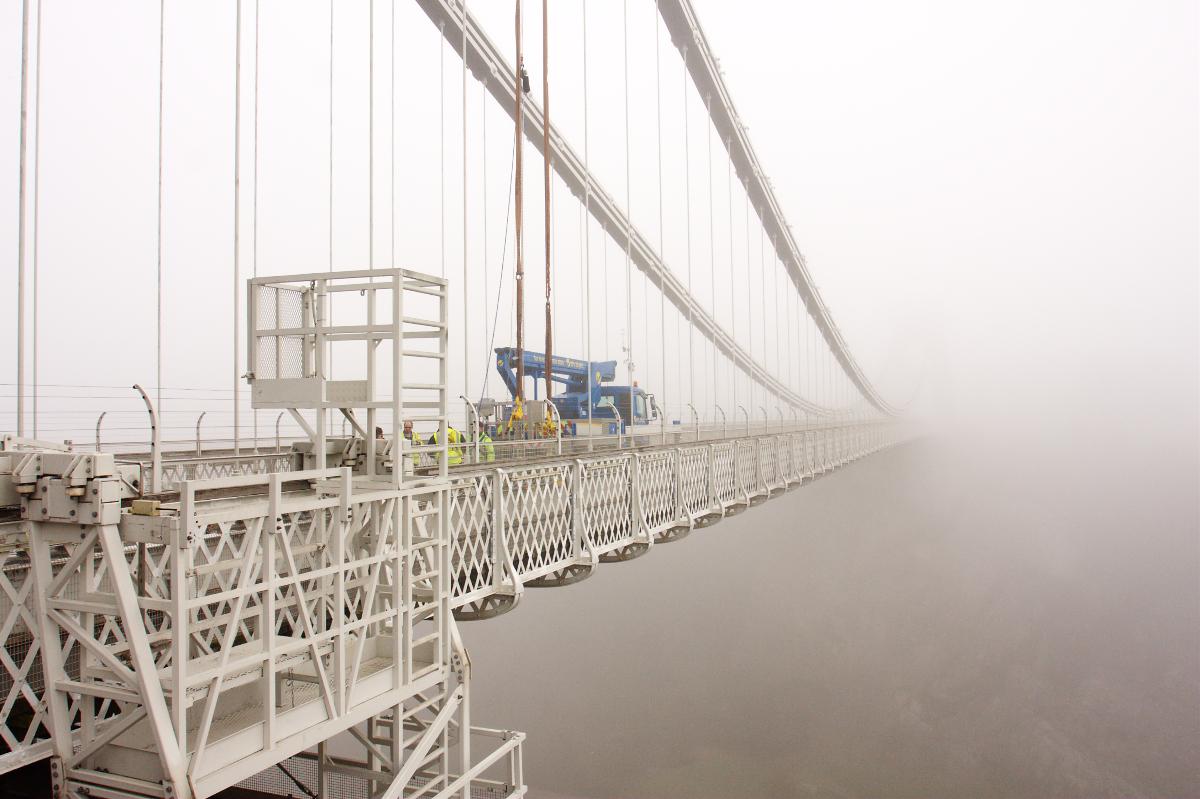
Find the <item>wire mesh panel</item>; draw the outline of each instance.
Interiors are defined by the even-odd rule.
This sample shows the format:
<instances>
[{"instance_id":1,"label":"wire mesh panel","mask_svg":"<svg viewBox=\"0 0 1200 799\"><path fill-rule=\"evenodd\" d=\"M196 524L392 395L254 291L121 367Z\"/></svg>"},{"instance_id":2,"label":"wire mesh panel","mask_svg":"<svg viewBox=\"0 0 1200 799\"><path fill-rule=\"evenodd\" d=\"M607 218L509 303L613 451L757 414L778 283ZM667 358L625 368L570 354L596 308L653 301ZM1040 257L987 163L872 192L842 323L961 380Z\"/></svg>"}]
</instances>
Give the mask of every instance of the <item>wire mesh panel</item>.
<instances>
[{"instance_id":1,"label":"wire mesh panel","mask_svg":"<svg viewBox=\"0 0 1200 799\"><path fill-rule=\"evenodd\" d=\"M714 508L714 501L710 495L709 474L711 451L708 446L693 446L679 449L680 484L684 508L692 518L699 518Z\"/></svg>"},{"instance_id":2,"label":"wire mesh panel","mask_svg":"<svg viewBox=\"0 0 1200 799\"><path fill-rule=\"evenodd\" d=\"M635 533L632 523L632 491L631 476L632 458L626 455L580 461L579 469L578 506L583 526L583 531L600 554L632 541Z\"/></svg>"},{"instance_id":3,"label":"wire mesh panel","mask_svg":"<svg viewBox=\"0 0 1200 799\"><path fill-rule=\"evenodd\" d=\"M292 379L305 377L304 350L304 335L281 333L275 336L256 338L255 376L265 379ZM260 329L298 329L304 327L304 290L282 285L257 284L253 286L256 316Z\"/></svg>"},{"instance_id":4,"label":"wire mesh panel","mask_svg":"<svg viewBox=\"0 0 1200 799\"><path fill-rule=\"evenodd\" d=\"M460 607L495 590L495 545L493 523L494 497L493 493L494 477L490 474L477 474L454 480L450 490L451 555L453 606Z\"/></svg>"},{"instance_id":5,"label":"wire mesh panel","mask_svg":"<svg viewBox=\"0 0 1200 799\"><path fill-rule=\"evenodd\" d=\"M522 581L527 581L562 568L572 563L578 553L578 543L574 529L571 492L573 467L568 464L552 464L504 471L502 481L504 538L515 568Z\"/></svg>"},{"instance_id":6,"label":"wire mesh panel","mask_svg":"<svg viewBox=\"0 0 1200 799\"><path fill-rule=\"evenodd\" d=\"M743 499L738 489L735 470L735 442L729 441L712 445L714 488L718 500L723 507L727 508L736 504Z\"/></svg>"},{"instance_id":7,"label":"wire mesh panel","mask_svg":"<svg viewBox=\"0 0 1200 799\"><path fill-rule=\"evenodd\" d=\"M642 523L651 536L677 526L679 519L679 501L676 476L677 455L673 450L635 454L638 461L638 483L637 487Z\"/></svg>"}]
</instances>

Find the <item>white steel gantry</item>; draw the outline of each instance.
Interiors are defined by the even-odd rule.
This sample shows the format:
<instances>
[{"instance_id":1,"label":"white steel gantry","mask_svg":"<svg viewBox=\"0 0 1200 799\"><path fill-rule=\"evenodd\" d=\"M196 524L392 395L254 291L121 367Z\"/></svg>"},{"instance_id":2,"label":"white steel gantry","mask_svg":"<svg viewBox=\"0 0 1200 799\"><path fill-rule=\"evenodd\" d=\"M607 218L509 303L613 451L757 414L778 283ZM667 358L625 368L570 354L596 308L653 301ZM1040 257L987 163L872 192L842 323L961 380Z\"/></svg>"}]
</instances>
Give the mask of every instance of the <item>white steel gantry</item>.
<instances>
[{"instance_id":1,"label":"white steel gantry","mask_svg":"<svg viewBox=\"0 0 1200 799\"><path fill-rule=\"evenodd\" d=\"M499 797L523 794L519 733L473 728L469 725L469 664L452 616L448 480L444 463L435 473L408 480L370 434L361 453L329 467L325 415L334 407L361 429L353 410L364 409L369 427L387 413L395 437L407 407L444 426L445 283L404 270L296 276L251 281L252 377L256 405L287 408L309 424L315 469L182 483L175 502L141 499L125 507L135 491L110 454L60 452L6 441L3 468L21 506L15 532L30 566L22 576L4 574L3 587L9 599L3 630L7 644L19 622L32 641L10 686L6 712L22 696L48 732L53 797L205 798L295 756L315 760L318 795L333 796L333 786L357 781L373 796L468 796L472 786L486 785ZM386 293L387 311L365 308L366 323L333 325L328 314L328 296L337 290L373 302ZM364 346L366 380L331 380L329 358L339 344ZM389 349L391 397L377 396L375 359ZM17 741L6 713L3 736L13 753L39 742L36 723ZM408 383L413 361L433 361L434 381ZM471 738L501 739L484 758L472 761ZM28 678L37 659L42 673L40 697ZM502 780L487 780L485 772L506 766Z\"/></svg>"}]
</instances>

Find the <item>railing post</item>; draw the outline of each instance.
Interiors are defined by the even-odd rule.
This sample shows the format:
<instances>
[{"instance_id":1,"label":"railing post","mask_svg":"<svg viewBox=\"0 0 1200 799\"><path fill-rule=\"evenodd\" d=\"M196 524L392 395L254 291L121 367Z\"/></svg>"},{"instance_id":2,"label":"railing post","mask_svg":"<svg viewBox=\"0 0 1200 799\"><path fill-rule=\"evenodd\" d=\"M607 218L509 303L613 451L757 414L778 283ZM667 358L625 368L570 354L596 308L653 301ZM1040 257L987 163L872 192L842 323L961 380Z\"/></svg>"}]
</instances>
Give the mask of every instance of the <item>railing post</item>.
<instances>
[{"instance_id":1,"label":"railing post","mask_svg":"<svg viewBox=\"0 0 1200 799\"><path fill-rule=\"evenodd\" d=\"M709 444L708 449L708 491L710 500L709 505L710 509L717 511L724 515L724 509L716 488L716 456L715 444Z\"/></svg>"},{"instance_id":2,"label":"railing post","mask_svg":"<svg viewBox=\"0 0 1200 799\"><path fill-rule=\"evenodd\" d=\"M202 456L201 429L201 423L207 411L202 411L197 418L195 440L196 444L195 448L197 457Z\"/></svg>"},{"instance_id":3,"label":"railing post","mask_svg":"<svg viewBox=\"0 0 1200 799\"><path fill-rule=\"evenodd\" d=\"M577 559L584 553L584 542L587 536L582 496L583 492L583 461L579 459L574 459L571 470L569 495L571 499L573 542L573 551Z\"/></svg>"},{"instance_id":4,"label":"railing post","mask_svg":"<svg viewBox=\"0 0 1200 799\"><path fill-rule=\"evenodd\" d=\"M145 404L150 417L151 431L151 493L157 493L161 492L162 462L159 429L156 410L147 393L138 383L132 387L140 394Z\"/></svg>"},{"instance_id":5,"label":"railing post","mask_svg":"<svg viewBox=\"0 0 1200 799\"><path fill-rule=\"evenodd\" d=\"M479 440L478 429L480 422L478 409L464 394L460 394L459 398L463 400L467 407L469 412L468 419L469 432L468 439L468 447L473 453L474 463L479 463Z\"/></svg>"},{"instance_id":6,"label":"railing post","mask_svg":"<svg viewBox=\"0 0 1200 799\"><path fill-rule=\"evenodd\" d=\"M502 574L507 563L506 554L506 548L503 540L504 534L504 519L503 484L505 473L505 469L497 468L492 475L493 485L491 516L492 525L493 591L498 593L503 583Z\"/></svg>"},{"instance_id":7,"label":"railing post","mask_svg":"<svg viewBox=\"0 0 1200 799\"><path fill-rule=\"evenodd\" d=\"M687 519L690 527L690 513L687 508L686 498L684 496L682 488L682 449L678 446L673 449L673 473L675 504L675 515L677 520Z\"/></svg>"},{"instance_id":8,"label":"railing post","mask_svg":"<svg viewBox=\"0 0 1200 799\"><path fill-rule=\"evenodd\" d=\"M277 454L281 451L280 424L285 412L280 412L276 419L275 428L275 434L276 450ZM396 468L394 462L393 468Z\"/></svg>"},{"instance_id":9,"label":"railing post","mask_svg":"<svg viewBox=\"0 0 1200 799\"><path fill-rule=\"evenodd\" d=\"M96 452L101 452L101 425L102 421L106 415L106 411L100 413L97 419L95 429L95 448Z\"/></svg>"},{"instance_id":10,"label":"railing post","mask_svg":"<svg viewBox=\"0 0 1200 799\"><path fill-rule=\"evenodd\" d=\"M762 454L760 444L762 438L753 438L752 443L756 477L759 491L769 495L769 489L765 481L762 468Z\"/></svg>"},{"instance_id":11,"label":"railing post","mask_svg":"<svg viewBox=\"0 0 1200 799\"><path fill-rule=\"evenodd\" d=\"M648 531L649 527L644 523L644 515L641 511L640 468L639 457L637 453L630 453L630 477L631 535L636 539L635 531L639 531L645 535L648 544L652 541Z\"/></svg>"}]
</instances>

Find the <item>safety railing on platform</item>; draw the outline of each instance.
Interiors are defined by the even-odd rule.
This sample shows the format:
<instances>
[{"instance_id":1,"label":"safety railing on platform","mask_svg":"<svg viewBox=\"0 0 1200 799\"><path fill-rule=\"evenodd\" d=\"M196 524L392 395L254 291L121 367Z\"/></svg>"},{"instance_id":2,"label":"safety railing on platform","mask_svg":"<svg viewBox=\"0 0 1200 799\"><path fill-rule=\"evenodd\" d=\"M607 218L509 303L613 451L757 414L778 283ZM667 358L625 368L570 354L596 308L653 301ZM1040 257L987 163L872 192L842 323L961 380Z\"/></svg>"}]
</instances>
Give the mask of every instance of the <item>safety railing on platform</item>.
<instances>
[{"instance_id":1,"label":"safety railing on platform","mask_svg":"<svg viewBox=\"0 0 1200 799\"><path fill-rule=\"evenodd\" d=\"M163 460L162 465L162 477L161 486L164 491L175 491L183 482L252 475L258 475L291 471L296 468L296 457L290 452L279 453L218 456Z\"/></svg>"}]
</instances>

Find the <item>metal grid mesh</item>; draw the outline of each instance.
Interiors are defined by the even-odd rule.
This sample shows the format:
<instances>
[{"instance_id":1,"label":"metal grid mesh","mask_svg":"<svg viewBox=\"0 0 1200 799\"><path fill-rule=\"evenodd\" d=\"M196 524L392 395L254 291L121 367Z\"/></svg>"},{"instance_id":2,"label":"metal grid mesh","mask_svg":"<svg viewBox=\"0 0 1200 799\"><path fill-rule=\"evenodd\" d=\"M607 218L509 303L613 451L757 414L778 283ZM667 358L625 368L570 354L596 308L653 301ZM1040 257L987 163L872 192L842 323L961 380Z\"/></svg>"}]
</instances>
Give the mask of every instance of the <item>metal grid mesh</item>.
<instances>
[{"instance_id":1,"label":"metal grid mesh","mask_svg":"<svg viewBox=\"0 0 1200 799\"><path fill-rule=\"evenodd\" d=\"M679 450L680 480L684 506L691 516L698 517L708 511L712 506L708 484L708 474L710 451L708 446L695 446Z\"/></svg>"},{"instance_id":2,"label":"metal grid mesh","mask_svg":"<svg viewBox=\"0 0 1200 799\"><path fill-rule=\"evenodd\" d=\"M592 543L602 551L630 542L633 538L632 517L631 459L627 455L582 462L580 475L579 498L585 533L591 536Z\"/></svg>"},{"instance_id":3,"label":"metal grid mesh","mask_svg":"<svg viewBox=\"0 0 1200 799\"><path fill-rule=\"evenodd\" d=\"M713 468L716 494L723 506L728 507L736 503L739 498L738 488L735 471L735 465L734 442L724 442L713 446Z\"/></svg>"},{"instance_id":4,"label":"metal grid mesh","mask_svg":"<svg viewBox=\"0 0 1200 799\"><path fill-rule=\"evenodd\" d=\"M737 442L736 455L736 462L739 486L746 496L755 496L761 493L759 486L757 463L757 450L753 440Z\"/></svg>"},{"instance_id":5,"label":"metal grid mesh","mask_svg":"<svg viewBox=\"0 0 1200 799\"><path fill-rule=\"evenodd\" d=\"M455 607L465 604L481 590L490 591L494 579L493 480L490 475L480 474L458 481L450 489L450 500L452 540L451 545L451 559L453 578L452 590Z\"/></svg>"},{"instance_id":6,"label":"metal grid mesh","mask_svg":"<svg viewBox=\"0 0 1200 799\"><path fill-rule=\"evenodd\" d=\"M675 463L675 454L671 451L638 455L638 484L640 507L644 524L650 533L656 533L674 526L677 521L678 511L678 502L674 467Z\"/></svg>"},{"instance_id":7,"label":"metal grid mesh","mask_svg":"<svg viewBox=\"0 0 1200 799\"><path fill-rule=\"evenodd\" d=\"M568 565L575 554L571 501L571 468L566 465L552 465L515 470L504 477L504 530L516 568L523 579Z\"/></svg>"},{"instance_id":8,"label":"metal grid mesh","mask_svg":"<svg viewBox=\"0 0 1200 799\"><path fill-rule=\"evenodd\" d=\"M282 335L257 336L254 370L256 377L266 379L299 378L304 376L304 335ZM304 291L284 286L260 285L256 287L256 331L279 329L296 329L303 327L304 309Z\"/></svg>"}]
</instances>

